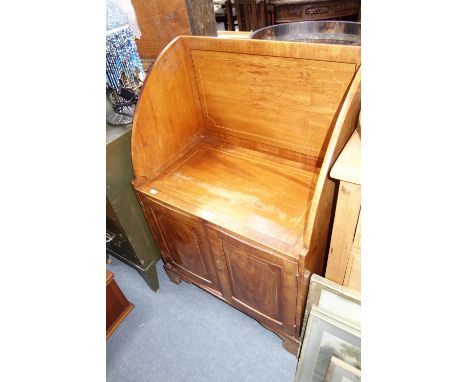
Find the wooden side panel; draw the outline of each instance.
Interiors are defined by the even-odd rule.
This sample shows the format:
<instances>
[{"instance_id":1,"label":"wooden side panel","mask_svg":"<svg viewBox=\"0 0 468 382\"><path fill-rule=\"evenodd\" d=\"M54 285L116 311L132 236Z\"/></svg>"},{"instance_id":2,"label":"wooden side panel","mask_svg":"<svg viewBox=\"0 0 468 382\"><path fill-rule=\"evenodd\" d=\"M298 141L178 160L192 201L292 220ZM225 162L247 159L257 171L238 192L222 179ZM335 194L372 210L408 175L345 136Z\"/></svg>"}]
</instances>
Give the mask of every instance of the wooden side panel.
<instances>
[{"instance_id":1,"label":"wooden side panel","mask_svg":"<svg viewBox=\"0 0 468 382\"><path fill-rule=\"evenodd\" d=\"M276 57L192 50L192 56L205 125L209 129L264 143L317 157L323 157L333 128L332 122L355 71L355 64Z\"/></svg>"},{"instance_id":2,"label":"wooden side panel","mask_svg":"<svg viewBox=\"0 0 468 382\"><path fill-rule=\"evenodd\" d=\"M350 254L352 248L361 206L361 185L350 183L342 181L340 182L332 233L329 253L326 270L326 278L339 284L344 285L345 276Z\"/></svg>"},{"instance_id":3,"label":"wooden side panel","mask_svg":"<svg viewBox=\"0 0 468 382\"><path fill-rule=\"evenodd\" d=\"M173 38L179 35L187 35L191 34L191 29L185 0L132 0L135 11L142 34L140 39L136 39L136 41L139 53L142 58L155 58Z\"/></svg>"},{"instance_id":4,"label":"wooden side panel","mask_svg":"<svg viewBox=\"0 0 468 382\"><path fill-rule=\"evenodd\" d=\"M134 308L134 304L130 303L125 296L114 279L111 272L107 271L106 274L106 339L111 335L130 312Z\"/></svg>"},{"instance_id":5,"label":"wooden side panel","mask_svg":"<svg viewBox=\"0 0 468 382\"><path fill-rule=\"evenodd\" d=\"M202 128L201 117L198 101L198 95L194 96L193 90L196 86L194 82L192 65L182 39L177 39L158 57L144 84L136 110L132 131L132 155L133 169L138 183L142 177L151 178L156 174L176 156L195 140Z\"/></svg>"},{"instance_id":6,"label":"wooden side panel","mask_svg":"<svg viewBox=\"0 0 468 382\"><path fill-rule=\"evenodd\" d=\"M351 86L338 116L335 128L323 163L310 209L304 235L304 246L309 248L308 253L304 260L305 269L309 270L312 274L315 273L322 275L324 270L323 267L327 244L329 238L332 209L334 199L336 182L331 179L329 175L331 167L335 161L352 134L356 126L361 105L361 77L359 69Z\"/></svg>"},{"instance_id":7,"label":"wooden side panel","mask_svg":"<svg viewBox=\"0 0 468 382\"><path fill-rule=\"evenodd\" d=\"M349 260L347 265L345 277L343 285L360 292L361 290L361 220L359 216L359 218L355 235L353 245L350 252Z\"/></svg>"},{"instance_id":8,"label":"wooden side panel","mask_svg":"<svg viewBox=\"0 0 468 382\"><path fill-rule=\"evenodd\" d=\"M295 308L297 288L296 281L297 263L278 257L216 229L208 227L212 249L216 260L219 277L222 283L223 295L232 305L272 328L294 336Z\"/></svg>"}]
</instances>

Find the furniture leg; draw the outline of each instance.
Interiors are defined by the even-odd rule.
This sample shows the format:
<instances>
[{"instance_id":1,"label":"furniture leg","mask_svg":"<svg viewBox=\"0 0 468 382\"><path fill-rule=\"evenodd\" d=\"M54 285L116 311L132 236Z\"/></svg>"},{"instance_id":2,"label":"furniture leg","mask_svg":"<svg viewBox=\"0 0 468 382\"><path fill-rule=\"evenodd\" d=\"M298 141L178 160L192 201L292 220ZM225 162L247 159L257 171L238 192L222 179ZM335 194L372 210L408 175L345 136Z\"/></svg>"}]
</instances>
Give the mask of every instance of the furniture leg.
<instances>
[{"instance_id":1,"label":"furniture leg","mask_svg":"<svg viewBox=\"0 0 468 382\"><path fill-rule=\"evenodd\" d=\"M257 30L258 28L257 9L257 7L256 0L250 0L248 4L247 5L250 23L250 26L249 30Z\"/></svg>"},{"instance_id":2,"label":"furniture leg","mask_svg":"<svg viewBox=\"0 0 468 382\"><path fill-rule=\"evenodd\" d=\"M156 265L155 263L149 267L145 271L137 269L139 273L150 288L155 292L159 292L159 284L157 276Z\"/></svg>"},{"instance_id":3,"label":"furniture leg","mask_svg":"<svg viewBox=\"0 0 468 382\"><path fill-rule=\"evenodd\" d=\"M239 31L245 31L247 30L245 11L243 4L243 3L240 2L243 0L234 0L234 3L236 11L236 16L238 23L238 27Z\"/></svg>"},{"instance_id":4,"label":"furniture leg","mask_svg":"<svg viewBox=\"0 0 468 382\"><path fill-rule=\"evenodd\" d=\"M297 357L298 350L299 346L299 343L296 341L288 337L278 334L278 335L283 341L283 346L286 350L292 354Z\"/></svg>"},{"instance_id":5,"label":"furniture leg","mask_svg":"<svg viewBox=\"0 0 468 382\"><path fill-rule=\"evenodd\" d=\"M236 30L235 29L234 24L234 20L232 8L233 6L231 0L227 0L225 5L227 22L227 30L232 31Z\"/></svg>"},{"instance_id":6,"label":"furniture leg","mask_svg":"<svg viewBox=\"0 0 468 382\"><path fill-rule=\"evenodd\" d=\"M164 267L167 274L170 280L177 285L181 284L181 280L178 274L170 268L171 267L165 264Z\"/></svg>"},{"instance_id":7,"label":"furniture leg","mask_svg":"<svg viewBox=\"0 0 468 382\"><path fill-rule=\"evenodd\" d=\"M271 331L272 331L282 339L283 343L283 347L289 352L297 357L297 355L299 347L299 342L296 340L287 336L274 331L267 325L259 320L259 324Z\"/></svg>"},{"instance_id":8,"label":"furniture leg","mask_svg":"<svg viewBox=\"0 0 468 382\"><path fill-rule=\"evenodd\" d=\"M266 6L266 2L264 0L262 1L261 1L259 5L260 21L259 28L263 28L267 26Z\"/></svg>"},{"instance_id":9,"label":"furniture leg","mask_svg":"<svg viewBox=\"0 0 468 382\"><path fill-rule=\"evenodd\" d=\"M271 5L266 3L265 5L266 19L266 25L264 26L268 26L273 25L273 19L274 9L274 5Z\"/></svg>"}]
</instances>

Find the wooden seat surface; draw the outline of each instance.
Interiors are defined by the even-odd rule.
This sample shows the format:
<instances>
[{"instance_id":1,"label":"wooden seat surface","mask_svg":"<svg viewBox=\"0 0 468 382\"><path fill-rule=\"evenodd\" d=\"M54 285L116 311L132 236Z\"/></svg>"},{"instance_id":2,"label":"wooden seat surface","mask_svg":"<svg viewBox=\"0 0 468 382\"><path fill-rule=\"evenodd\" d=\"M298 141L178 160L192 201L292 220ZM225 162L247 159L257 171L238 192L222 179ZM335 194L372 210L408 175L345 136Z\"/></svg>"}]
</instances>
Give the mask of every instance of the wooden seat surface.
<instances>
[{"instance_id":1,"label":"wooden seat surface","mask_svg":"<svg viewBox=\"0 0 468 382\"><path fill-rule=\"evenodd\" d=\"M282 252L287 252L296 257L293 249L304 229L304 222L314 191L319 169L305 170L294 162L282 160L270 155L247 149L226 144L216 144L200 143L185 156L144 187L148 195L239 234L252 238L260 243ZM157 194L151 194L151 189L157 190Z\"/></svg>"}]
</instances>

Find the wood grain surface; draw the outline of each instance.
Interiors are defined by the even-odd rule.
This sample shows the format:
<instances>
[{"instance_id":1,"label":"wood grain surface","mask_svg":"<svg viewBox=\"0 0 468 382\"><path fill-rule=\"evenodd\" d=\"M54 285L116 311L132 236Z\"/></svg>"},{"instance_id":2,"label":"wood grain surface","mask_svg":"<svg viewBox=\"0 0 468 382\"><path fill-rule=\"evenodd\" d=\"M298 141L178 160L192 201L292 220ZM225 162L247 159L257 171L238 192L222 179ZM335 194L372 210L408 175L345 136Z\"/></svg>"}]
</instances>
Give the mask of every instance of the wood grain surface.
<instances>
[{"instance_id":1,"label":"wood grain surface","mask_svg":"<svg viewBox=\"0 0 468 382\"><path fill-rule=\"evenodd\" d=\"M333 230L331 240L330 249L326 272L326 278L342 285L344 284L344 281L350 253L353 244L356 227L360 212L361 202L360 185L346 182L340 182L335 216L333 223Z\"/></svg>"},{"instance_id":2,"label":"wood grain surface","mask_svg":"<svg viewBox=\"0 0 468 382\"><path fill-rule=\"evenodd\" d=\"M178 35L191 35L191 28L187 11L185 0L131 0L133 4L140 28L142 34L140 39L136 39L139 55L143 58L156 58L161 51Z\"/></svg>"},{"instance_id":3,"label":"wood grain surface","mask_svg":"<svg viewBox=\"0 0 468 382\"><path fill-rule=\"evenodd\" d=\"M166 195L172 196L171 205L240 234L253 235L263 244L279 250L288 250L293 256L293 248L303 230L305 216L312 197L319 170L307 171L274 161L266 156L249 155L248 150L240 150L234 146L229 148L209 145L205 143L197 146L182 159L172 166L152 182L148 182L142 189L145 194L158 200L164 201ZM151 190L158 190L156 195L151 195Z\"/></svg>"},{"instance_id":4,"label":"wood grain surface","mask_svg":"<svg viewBox=\"0 0 468 382\"><path fill-rule=\"evenodd\" d=\"M358 118L358 123L356 129L332 168L331 176L340 182L329 253L326 271L326 277L331 280L354 289L360 291L361 269L361 258L360 254L361 238L361 219L360 215L361 203L360 164L360 122Z\"/></svg>"},{"instance_id":5,"label":"wood grain surface","mask_svg":"<svg viewBox=\"0 0 468 382\"><path fill-rule=\"evenodd\" d=\"M130 303L117 284L115 280L112 272L106 270L106 338L110 337L120 324L134 308L134 304Z\"/></svg>"},{"instance_id":6,"label":"wood grain surface","mask_svg":"<svg viewBox=\"0 0 468 382\"><path fill-rule=\"evenodd\" d=\"M361 169L361 135L360 126L354 131L354 132L331 170L331 177L337 179L357 184L361 183L360 179Z\"/></svg>"},{"instance_id":7,"label":"wood grain surface","mask_svg":"<svg viewBox=\"0 0 468 382\"><path fill-rule=\"evenodd\" d=\"M354 236L353 244L349 255L349 259L346 268L345 276L343 285L360 292L361 290L361 217L359 216L355 235Z\"/></svg>"},{"instance_id":8,"label":"wood grain surface","mask_svg":"<svg viewBox=\"0 0 468 382\"><path fill-rule=\"evenodd\" d=\"M280 23L297 22L315 20L338 20L345 16L354 16L352 21L357 21L360 14L361 0L276 0L272 0L271 3L274 7L275 22Z\"/></svg>"},{"instance_id":9,"label":"wood grain surface","mask_svg":"<svg viewBox=\"0 0 468 382\"><path fill-rule=\"evenodd\" d=\"M344 94L355 73L355 65L351 64L289 58L249 55L192 50L192 58L202 107L205 126L209 129L220 130L228 134L323 158L331 131L331 123ZM235 77L231 86L223 86Z\"/></svg>"},{"instance_id":10,"label":"wood grain surface","mask_svg":"<svg viewBox=\"0 0 468 382\"><path fill-rule=\"evenodd\" d=\"M137 178L143 176L151 178L153 174L165 166L192 141L196 139L202 128L202 121L199 109L198 99L192 93L195 83L191 81L191 64L188 52L184 49L183 40L178 39L173 41L157 59L144 83L136 110L132 132L132 158L134 173Z\"/></svg>"},{"instance_id":11,"label":"wood grain surface","mask_svg":"<svg viewBox=\"0 0 468 382\"><path fill-rule=\"evenodd\" d=\"M339 112L321 169L314 194L304 235L304 246L309 247L309 251L316 251L321 254L326 244L326 239L324 239L328 234L335 187L337 185L329 177L330 169L352 134L355 128L361 105L361 76L359 68L342 105ZM316 264L314 267L306 267L314 273L323 274L323 269ZM309 261L318 257L310 256Z\"/></svg>"}]
</instances>

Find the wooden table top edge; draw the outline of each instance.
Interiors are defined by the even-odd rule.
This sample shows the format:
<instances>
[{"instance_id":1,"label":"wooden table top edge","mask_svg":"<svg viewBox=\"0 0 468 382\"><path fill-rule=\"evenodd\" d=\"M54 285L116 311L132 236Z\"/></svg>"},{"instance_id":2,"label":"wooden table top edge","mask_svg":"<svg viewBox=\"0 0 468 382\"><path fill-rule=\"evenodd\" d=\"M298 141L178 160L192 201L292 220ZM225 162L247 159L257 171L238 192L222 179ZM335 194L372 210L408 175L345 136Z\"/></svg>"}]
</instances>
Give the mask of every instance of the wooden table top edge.
<instances>
[{"instance_id":1,"label":"wooden table top edge","mask_svg":"<svg viewBox=\"0 0 468 382\"><path fill-rule=\"evenodd\" d=\"M361 184L361 145L360 128L357 128L354 132L333 166L331 170L330 175L332 178L356 184Z\"/></svg>"}]
</instances>

